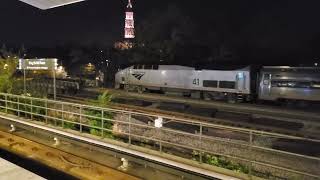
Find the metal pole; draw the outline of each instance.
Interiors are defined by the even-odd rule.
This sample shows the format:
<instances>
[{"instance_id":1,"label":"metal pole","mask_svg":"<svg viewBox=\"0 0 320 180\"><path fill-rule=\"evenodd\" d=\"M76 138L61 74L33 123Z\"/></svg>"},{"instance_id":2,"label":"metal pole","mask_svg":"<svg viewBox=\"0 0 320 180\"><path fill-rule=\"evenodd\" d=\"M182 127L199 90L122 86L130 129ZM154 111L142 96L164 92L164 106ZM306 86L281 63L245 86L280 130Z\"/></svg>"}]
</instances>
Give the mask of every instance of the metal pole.
<instances>
[{"instance_id":1,"label":"metal pole","mask_svg":"<svg viewBox=\"0 0 320 180\"><path fill-rule=\"evenodd\" d=\"M202 149L202 137L203 131L202 133L203 129L202 124L200 124L200 149ZM200 150L199 154L200 158L199 156L200 160L200 164L201 163L203 162L202 157L202 153Z\"/></svg>"},{"instance_id":2,"label":"metal pole","mask_svg":"<svg viewBox=\"0 0 320 180\"><path fill-rule=\"evenodd\" d=\"M54 76L53 81L53 86L54 96L54 100L56 100L56 71L54 68L53 73L53 78Z\"/></svg>"},{"instance_id":3,"label":"metal pole","mask_svg":"<svg viewBox=\"0 0 320 180\"><path fill-rule=\"evenodd\" d=\"M64 109L64 105L63 102L61 106L62 112L61 110L62 123L61 121L62 125L62 128L64 128L64 111L63 113Z\"/></svg>"},{"instance_id":4,"label":"metal pole","mask_svg":"<svg viewBox=\"0 0 320 180\"><path fill-rule=\"evenodd\" d=\"M129 113L129 143L131 146L131 113Z\"/></svg>"},{"instance_id":5,"label":"metal pole","mask_svg":"<svg viewBox=\"0 0 320 180\"><path fill-rule=\"evenodd\" d=\"M31 113L30 112L31 118L32 121L33 119L33 101L34 100L30 99L30 103L31 107L30 111Z\"/></svg>"},{"instance_id":6,"label":"metal pole","mask_svg":"<svg viewBox=\"0 0 320 180\"><path fill-rule=\"evenodd\" d=\"M101 115L101 129L102 127L101 131L101 135L103 139L104 137L104 110L102 110Z\"/></svg>"},{"instance_id":7,"label":"metal pole","mask_svg":"<svg viewBox=\"0 0 320 180\"><path fill-rule=\"evenodd\" d=\"M48 101L46 98L45 109L46 109L45 114L45 123L48 124Z\"/></svg>"},{"instance_id":8,"label":"metal pole","mask_svg":"<svg viewBox=\"0 0 320 180\"><path fill-rule=\"evenodd\" d=\"M249 149L250 156L249 171L249 179L252 179L252 164L253 166L252 161L252 157L251 159L252 155L252 151L253 137L252 131L250 131L250 134L249 141L250 139L249 146L250 144Z\"/></svg>"},{"instance_id":9,"label":"metal pole","mask_svg":"<svg viewBox=\"0 0 320 180\"><path fill-rule=\"evenodd\" d=\"M5 111L7 114L8 110L8 101L7 103L8 99L6 94L5 96Z\"/></svg>"},{"instance_id":10,"label":"metal pole","mask_svg":"<svg viewBox=\"0 0 320 180\"><path fill-rule=\"evenodd\" d=\"M18 108L18 117L20 117L20 97L17 98Z\"/></svg>"},{"instance_id":11,"label":"metal pole","mask_svg":"<svg viewBox=\"0 0 320 180\"><path fill-rule=\"evenodd\" d=\"M23 72L24 72L24 94L26 94L26 70L25 70L25 65L23 66ZM25 64L25 62L24 63ZM25 61L25 60L24 60Z\"/></svg>"},{"instance_id":12,"label":"metal pole","mask_svg":"<svg viewBox=\"0 0 320 180\"><path fill-rule=\"evenodd\" d=\"M82 133L82 105L80 105L80 115L79 119L80 125L80 133Z\"/></svg>"}]
</instances>

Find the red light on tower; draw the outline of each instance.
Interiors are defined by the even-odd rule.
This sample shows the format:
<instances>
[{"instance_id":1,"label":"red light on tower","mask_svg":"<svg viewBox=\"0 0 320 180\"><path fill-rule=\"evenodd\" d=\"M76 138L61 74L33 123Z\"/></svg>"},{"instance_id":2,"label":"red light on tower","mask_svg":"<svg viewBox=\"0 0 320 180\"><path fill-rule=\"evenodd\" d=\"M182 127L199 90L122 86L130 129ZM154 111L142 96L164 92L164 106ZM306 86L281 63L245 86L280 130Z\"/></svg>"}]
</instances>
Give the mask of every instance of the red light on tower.
<instances>
[{"instance_id":1,"label":"red light on tower","mask_svg":"<svg viewBox=\"0 0 320 180\"><path fill-rule=\"evenodd\" d=\"M125 39L131 39L135 38L134 25L134 14L132 8L133 7L131 1L132 0L128 0L127 11L126 9L125 25L125 33L124 35Z\"/></svg>"}]
</instances>

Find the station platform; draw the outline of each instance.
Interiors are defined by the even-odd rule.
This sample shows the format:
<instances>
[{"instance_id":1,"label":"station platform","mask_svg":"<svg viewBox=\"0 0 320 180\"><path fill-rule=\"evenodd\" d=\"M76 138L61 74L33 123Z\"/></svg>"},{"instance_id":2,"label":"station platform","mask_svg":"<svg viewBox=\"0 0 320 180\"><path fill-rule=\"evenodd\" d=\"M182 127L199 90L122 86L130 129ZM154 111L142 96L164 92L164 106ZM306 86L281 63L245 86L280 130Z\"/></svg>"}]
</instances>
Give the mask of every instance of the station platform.
<instances>
[{"instance_id":1,"label":"station platform","mask_svg":"<svg viewBox=\"0 0 320 180\"><path fill-rule=\"evenodd\" d=\"M45 180L45 179L25 169L10 162L4 159L0 158L0 180L22 180Z\"/></svg>"}]
</instances>

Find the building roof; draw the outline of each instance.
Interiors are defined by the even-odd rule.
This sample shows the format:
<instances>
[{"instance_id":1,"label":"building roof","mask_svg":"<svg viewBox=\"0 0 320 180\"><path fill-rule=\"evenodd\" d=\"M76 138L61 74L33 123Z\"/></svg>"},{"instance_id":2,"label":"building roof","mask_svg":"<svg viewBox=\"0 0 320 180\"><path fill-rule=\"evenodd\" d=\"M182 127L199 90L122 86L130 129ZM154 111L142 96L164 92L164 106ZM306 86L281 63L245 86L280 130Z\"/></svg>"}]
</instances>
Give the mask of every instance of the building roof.
<instances>
[{"instance_id":1,"label":"building roof","mask_svg":"<svg viewBox=\"0 0 320 180\"><path fill-rule=\"evenodd\" d=\"M44 10L57 7L66 5L83 1L86 1L84 0L18 0L24 2L28 4L38 8Z\"/></svg>"}]
</instances>

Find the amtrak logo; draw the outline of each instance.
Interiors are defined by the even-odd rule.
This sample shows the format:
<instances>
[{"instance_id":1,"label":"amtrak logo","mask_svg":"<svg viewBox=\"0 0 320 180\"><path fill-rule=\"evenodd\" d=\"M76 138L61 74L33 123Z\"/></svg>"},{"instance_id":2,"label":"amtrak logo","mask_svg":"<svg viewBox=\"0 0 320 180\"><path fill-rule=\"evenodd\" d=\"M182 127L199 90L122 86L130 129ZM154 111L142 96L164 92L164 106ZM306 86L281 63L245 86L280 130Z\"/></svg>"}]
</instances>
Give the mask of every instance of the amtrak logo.
<instances>
[{"instance_id":1,"label":"amtrak logo","mask_svg":"<svg viewBox=\"0 0 320 180\"><path fill-rule=\"evenodd\" d=\"M136 72L132 74L136 79L141 80L141 79L145 74L145 72Z\"/></svg>"}]
</instances>

